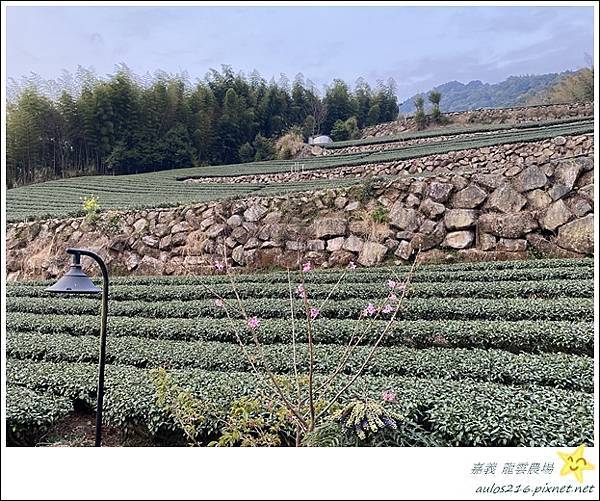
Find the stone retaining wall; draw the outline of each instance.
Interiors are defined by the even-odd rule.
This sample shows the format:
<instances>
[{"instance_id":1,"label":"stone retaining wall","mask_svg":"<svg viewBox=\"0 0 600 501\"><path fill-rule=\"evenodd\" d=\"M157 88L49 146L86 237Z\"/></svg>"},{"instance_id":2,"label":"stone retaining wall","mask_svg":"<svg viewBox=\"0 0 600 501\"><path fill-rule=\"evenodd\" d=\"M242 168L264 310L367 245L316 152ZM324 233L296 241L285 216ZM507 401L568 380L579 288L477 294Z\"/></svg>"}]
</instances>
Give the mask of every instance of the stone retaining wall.
<instances>
[{"instance_id":1,"label":"stone retaining wall","mask_svg":"<svg viewBox=\"0 0 600 501\"><path fill-rule=\"evenodd\" d=\"M318 146L312 150L319 153L310 156L342 155L355 153L359 153L373 151L380 151L403 148L420 144L428 144L441 142L453 139L461 139L465 140L474 137L490 136L498 133L495 131L489 132L480 132L457 134L450 134L442 136L425 137L393 142L351 146L340 148L322 148Z\"/></svg>"},{"instance_id":2,"label":"stone retaining wall","mask_svg":"<svg viewBox=\"0 0 600 501\"><path fill-rule=\"evenodd\" d=\"M521 123L531 121L541 121L573 117L593 116L593 103L575 103L573 104L563 104L527 107L484 109L461 112L450 112L442 114L449 118L452 124L470 124L474 123L485 124ZM415 122L411 117L407 119L384 123L364 128L361 137L374 137L398 134L405 131L416 130Z\"/></svg>"},{"instance_id":3,"label":"stone retaining wall","mask_svg":"<svg viewBox=\"0 0 600 501\"><path fill-rule=\"evenodd\" d=\"M345 177L354 178L387 175L395 175L407 172L411 174L434 171L440 168L452 169L477 168L499 168L511 165L536 164L540 165L554 159L593 153L593 135L580 135L565 137L559 136L552 139L536 142L514 143L496 146L469 149L405 160L317 170L303 172L215 177L210 177L186 180L185 182L210 184L217 183L250 183L293 182L317 179L333 179Z\"/></svg>"},{"instance_id":4,"label":"stone retaining wall","mask_svg":"<svg viewBox=\"0 0 600 501\"><path fill-rule=\"evenodd\" d=\"M69 260L63 249L70 246L90 248L104 256L112 274L158 275L163 274L211 273L216 262L226 258L233 267L250 269L293 266L309 261L318 266L346 266L351 260L363 266L374 266L388 259L407 261L421 248L421 258L481 259L524 258L532 251L551 256L579 256L593 254L593 159L586 157L552 162L547 160L529 164L523 162L461 174L458 169L441 171L425 177L413 177L358 186L271 198L250 198L243 200L207 203L179 208L103 213L93 225L81 218L9 224L7 230L7 271L9 280L56 277L63 272ZM483 159L490 155L478 150Z\"/></svg>"}]
</instances>

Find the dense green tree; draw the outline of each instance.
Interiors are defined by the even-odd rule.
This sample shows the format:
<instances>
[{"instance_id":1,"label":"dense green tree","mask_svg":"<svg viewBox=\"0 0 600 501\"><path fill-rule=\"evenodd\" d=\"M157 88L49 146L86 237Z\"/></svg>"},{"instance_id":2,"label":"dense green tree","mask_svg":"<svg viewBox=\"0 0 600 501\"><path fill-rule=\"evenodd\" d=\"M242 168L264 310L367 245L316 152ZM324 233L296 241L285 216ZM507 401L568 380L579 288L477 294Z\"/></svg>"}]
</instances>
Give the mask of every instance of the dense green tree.
<instances>
[{"instance_id":1,"label":"dense green tree","mask_svg":"<svg viewBox=\"0 0 600 501\"><path fill-rule=\"evenodd\" d=\"M396 94L396 84L394 80L390 78L385 84L382 82L378 82L378 89L373 99L374 103L379 104L380 110L380 121L384 122L396 120L398 116L399 110Z\"/></svg>"},{"instance_id":2,"label":"dense green tree","mask_svg":"<svg viewBox=\"0 0 600 501\"><path fill-rule=\"evenodd\" d=\"M428 95L428 99L432 105L431 116L434 123L439 123L442 117L440 109L441 93L437 91L431 91Z\"/></svg>"},{"instance_id":3,"label":"dense green tree","mask_svg":"<svg viewBox=\"0 0 600 501\"><path fill-rule=\"evenodd\" d=\"M398 107L393 85L379 83L375 91L363 80L359 79L353 92L342 80L335 80L322 98L314 85L299 74L290 82L285 76L267 81L255 71L246 76L227 66L212 70L202 79L192 85L186 74L172 75L162 72L137 77L124 65L119 65L112 76L100 78L91 70L80 67L74 75L64 72L54 81L46 82L38 75L8 82L6 153L7 182L10 187L59 177L89 174L121 174L202 165L275 158L275 139L284 135L294 138L294 150L299 147L298 140L323 133L328 134L337 122L335 137L353 137L359 127L396 119Z\"/></svg>"},{"instance_id":4,"label":"dense green tree","mask_svg":"<svg viewBox=\"0 0 600 501\"><path fill-rule=\"evenodd\" d=\"M93 133L95 137L98 151L97 162L97 167L100 172L105 173L104 159L110 154L114 143L114 123L115 115L110 90L107 84L102 84L94 90L94 101L93 116L94 126Z\"/></svg>"},{"instance_id":5,"label":"dense green tree","mask_svg":"<svg viewBox=\"0 0 600 501\"><path fill-rule=\"evenodd\" d=\"M190 109L192 115L191 126L193 145L197 152L199 163L208 164L214 161L213 154L216 138L216 125L218 121L218 104L212 89L204 83L200 83L190 97L191 102Z\"/></svg>"},{"instance_id":6,"label":"dense green tree","mask_svg":"<svg viewBox=\"0 0 600 501\"><path fill-rule=\"evenodd\" d=\"M304 123L302 128L303 138L306 140L311 136L315 134L316 128L316 121L314 116L313 115L309 115L305 118Z\"/></svg>"},{"instance_id":7,"label":"dense green tree","mask_svg":"<svg viewBox=\"0 0 600 501\"><path fill-rule=\"evenodd\" d=\"M225 94L222 112L218 130L219 131L220 155L216 157L223 163L235 163L238 161L239 139L241 136L241 102L234 88L229 88Z\"/></svg>"},{"instance_id":8,"label":"dense green tree","mask_svg":"<svg viewBox=\"0 0 600 501\"><path fill-rule=\"evenodd\" d=\"M266 138L262 134L258 133L255 138L252 144L254 151L254 161L269 160L275 158L275 152L274 147L273 140Z\"/></svg>"},{"instance_id":9,"label":"dense green tree","mask_svg":"<svg viewBox=\"0 0 600 501\"><path fill-rule=\"evenodd\" d=\"M350 117L347 121L337 120L333 127L331 132L331 136L334 141L342 141L354 138L358 132L357 121L356 117Z\"/></svg>"},{"instance_id":10,"label":"dense green tree","mask_svg":"<svg viewBox=\"0 0 600 501\"><path fill-rule=\"evenodd\" d=\"M182 124L177 124L168 131L163 141L163 148L164 156L163 165L167 168L172 168L189 167L194 165L194 152L190 145L190 139L186 127Z\"/></svg>"},{"instance_id":11,"label":"dense green tree","mask_svg":"<svg viewBox=\"0 0 600 501\"><path fill-rule=\"evenodd\" d=\"M36 165L41 168L44 164L39 164L38 139L39 135L38 124L25 105L26 95L20 97L18 104L7 106L7 183L10 188L17 183L26 183L33 182L36 178Z\"/></svg>"},{"instance_id":12,"label":"dense green tree","mask_svg":"<svg viewBox=\"0 0 600 501\"><path fill-rule=\"evenodd\" d=\"M367 117L366 121L366 125L374 125L378 123L379 123L379 118L381 114L380 108L380 104L374 104L374 105L370 107Z\"/></svg>"},{"instance_id":13,"label":"dense green tree","mask_svg":"<svg viewBox=\"0 0 600 501\"><path fill-rule=\"evenodd\" d=\"M249 143L244 143L239 149L239 156L240 162L244 163L253 161L255 153L253 146Z\"/></svg>"},{"instance_id":14,"label":"dense green tree","mask_svg":"<svg viewBox=\"0 0 600 501\"><path fill-rule=\"evenodd\" d=\"M426 126L427 122L427 118L424 109L424 100L422 96L417 96L414 101L414 103L416 110L414 116L415 123L418 129L422 129Z\"/></svg>"},{"instance_id":15,"label":"dense green tree","mask_svg":"<svg viewBox=\"0 0 600 501\"><path fill-rule=\"evenodd\" d=\"M344 141L349 139L349 133L345 125L345 122L341 120L337 120L334 125L331 131L330 135L334 141Z\"/></svg>"},{"instance_id":16,"label":"dense green tree","mask_svg":"<svg viewBox=\"0 0 600 501\"><path fill-rule=\"evenodd\" d=\"M302 124L310 113L310 96L305 84L303 74L298 74L294 80L291 93L291 100L289 114L290 122L296 124Z\"/></svg>"},{"instance_id":17,"label":"dense green tree","mask_svg":"<svg viewBox=\"0 0 600 501\"><path fill-rule=\"evenodd\" d=\"M59 98L57 105L58 113L63 117L64 123L64 140L62 144L62 153L61 162L64 171L65 166L70 166L71 170L78 174L82 174L88 162L85 140L83 117L78 104L68 92L64 91Z\"/></svg>"},{"instance_id":18,"label":"dense green tree","mask_svg":"<svg viewBox=\"0 0 600 501\"><path fill-rule=\"evenodd\" d=\"M351 95L348 85L341 80L336 79L330 87L326 91L324 99L324 104L326 108L327 112L323 125L324 131L331 131L335 123L339 120L344 121L356 114L356 104Z\"/></svg>"},{"instance_id":19,"label":"dense green tree","mask_svg":"<svg viewBox=\"0 0 600 501\"><path fill-rule=\"evenodd\" d=\"M61 151L63 143L63 120L55 105L48 99L31 88L22 93L17 102L7 106L7 131L7 147L8 173L15 175L25 182L32 182L49 177L54 177L58 174L57 164L61 157Z\"/></svg>"},{"instance_id":20,"label":"dense green tree","mask_svg":"<svg viewBox=\"0 0 600 501\"><path fill-rule=\"evenodd\" d=\"M372 92L370 87L367 82L362 79L358 79L355 91L356 109L356 115L359 127L367 126L369 112L372 106Z\"/></svg>"},{"instance_id":21,"label":"dense green tree","mask_svg":"<svg viewBox=\"0 0 600 501\"><path fill-rule=\"evenodd\" d=\"M125 145L130 146L132 141L132 133L138 128L139 112L139 107L138 90L128 75L123 73L119 73L109 82L109 87L111 95L111 102L113 113L114 135Z\"/></svg>"},{"instance_id":22,"label":"dense green tree","mask_svg":"<svg viewBox=\"0 0 600 501\"><path fill-rule=\"evenodd\" d=\"M138 150L129 146L123 141L117 141L111 151L106 160L107 169L116 174L120 174L136 172L141 162L140 154Z\"/></svg>"}]
</instances>

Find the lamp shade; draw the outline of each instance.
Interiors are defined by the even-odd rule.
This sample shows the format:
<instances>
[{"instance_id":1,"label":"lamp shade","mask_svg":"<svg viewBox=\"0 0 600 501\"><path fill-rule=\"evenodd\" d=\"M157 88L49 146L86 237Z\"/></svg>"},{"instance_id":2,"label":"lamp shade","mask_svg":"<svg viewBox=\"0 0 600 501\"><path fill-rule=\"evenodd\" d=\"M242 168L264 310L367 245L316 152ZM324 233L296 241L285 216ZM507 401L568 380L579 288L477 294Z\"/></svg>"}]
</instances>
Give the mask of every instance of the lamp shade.
<instances>
[{"instance_id":1,"label":"lamp shade","mask_svg":"<svg viewBox=\"0 0 600 501\"><path fill-rule=\"evenodd\" d=\"M53 293L80 294L96 294L102 292L83 271L80 264L72 264L68 272L63 277L59 279L57 283L52 286L47 288L46 291Z\"/></svg>"}]
</instances>

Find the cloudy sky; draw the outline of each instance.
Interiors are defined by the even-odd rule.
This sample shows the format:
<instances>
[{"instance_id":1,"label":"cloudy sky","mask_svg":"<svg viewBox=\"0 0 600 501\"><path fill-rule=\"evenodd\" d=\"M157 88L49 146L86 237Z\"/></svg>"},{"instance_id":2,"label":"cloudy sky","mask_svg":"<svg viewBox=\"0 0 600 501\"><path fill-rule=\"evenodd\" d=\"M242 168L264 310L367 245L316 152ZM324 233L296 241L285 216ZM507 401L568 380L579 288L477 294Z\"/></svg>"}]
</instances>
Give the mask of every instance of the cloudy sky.
<instances>
[{"instance_id":1,"label":"cloudy sky","mask_svg":"<svg viewBox=\"0 0 600 501\"><path fill-rule=\"evenodd\" d=\"M576 69L585 64L585 54L593 54L593 7L585 7L232 7L31 7L9 6L7 10L7 76L17 78L34 72L49 80L58 77L63 69L74 72L78 65L92 67L100 74L110 74L121 61L140 74L161 69L170 72L187 71L192 78L203 77L207 70L227 64L246 73L255 69L268 79L284 73L291 79L299 72L320 86L338 77L352 83L361 76L371 83L392 77L396 80L401 100L449 80L497 82L511 75L534 74Z\"/></svg>"}]
</instances>

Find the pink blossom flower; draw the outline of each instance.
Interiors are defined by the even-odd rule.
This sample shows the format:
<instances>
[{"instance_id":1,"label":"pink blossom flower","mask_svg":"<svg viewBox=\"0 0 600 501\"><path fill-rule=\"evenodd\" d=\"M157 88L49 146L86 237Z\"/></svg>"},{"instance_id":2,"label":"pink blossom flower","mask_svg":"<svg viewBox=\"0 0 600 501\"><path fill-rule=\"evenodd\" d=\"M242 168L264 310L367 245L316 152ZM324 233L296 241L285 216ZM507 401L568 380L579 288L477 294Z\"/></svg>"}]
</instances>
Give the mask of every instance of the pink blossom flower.
<instances>
[{"instance_id":1,"label":"pink blossom flower","mask_svg":"<svg viewBox=\"0 0 600 501\"><path fill-rule=\"evenodd\" d=\"M386 314L391 313L394 309L391 304L386 304L382 310L382 312Z\"/></svg>"},{"instance_id":2,"label":"pink blossom flower","mask_svg":"<svg viewBox=\"0 0 600 501\"><path fill-rule=\"evenodd\" d=\"M397 284L398 285L396 281L389 279L387 282L389 288L392 289L396 288Z\"/></svg>"},{"instance_id":3,"label":"pink blossom flower","mask_svg":"<svg viewBox=\"0 0 600 501\"><path fill-rule=\"evenodd\" d=\"M309 272L312 270L312 266L310 262L307 262L303 264L302 271L305 273Z\"/></svg>"},{"instance_id":4,"label":"pink blossom flower","mask_svg":"<svg viewBox=\"0 0 600 501\"><path fill-rule=\"evenodd\" d=\"M347 267L349 268L347 269L356 269L357 266L356 265L354 262L355 261L350 261Z\"/></svg>"},{"instance_id":5,"label":"pink blossom flower","mask_svg":"<svg viewBox=\"0 0 600 501\"><path fill-rule=\"evenodd\" d=\"M217 307L224 307L224 301L221 299L216 299L215 298L214 303Z\"/></svg>"},{"instance_id":6,"label":"pink blossom flower","mask_svg":"<svg viewBox=\"0 0 600 501\"><path fill-rule=\"evenodd\" d=\"M317 308L312 307L310 310L310 316L312 320L316 319L319 315L320 314L320 310Z\"/></svg>"},{"instance_id":7,"label":"pink blossom flower","mask_svg":"<svg viewBox=\"0 0 600 501\"><path fill-rule=\"evenodd\" d=\"M367 316L371 316L377 311L375 306L371 303L369 303L366 307L364 311L364 315Z\"/></svg>"},{"instance_id":8,"label":"pink blossom flower","mask_svg":"<svg viewBox=\"0 0 600 501\"><path fill-rule=\"evenodd\" d=\"M395 293L391 293L388 297L388 299L390 302L394 302L398 301L398 298L396 294Z\"/></svg>"},{"instance_id":9,"label":"pink blossom flower","mask_svg":"<svg viewBox=\"0 0 600 501\"><path fill-rule=\"evenodd\" d=\"M405 289L406 285L405 283L398 283L396 286L396 290L397 290L401 291Z\"/></svg>"},{"instance_id":10,"label":"pink blossom flower","mask_svg":"<svg viewBox=\"0 0 600 501\"><path fill-rule=\"evenodd\" d=\"M254 330L259 326L260 322L260 320L255 316L248 319L247 323L248 327L252 330Z\"/></svg>"},{"instance_id":11,"label":"pink blossom flower","mask_svg":"<svg viewBox=\"0 0 600 501\"><path fill-rule=\"evenodd\" d=\"M218 261L214 263L214 268L220 271L224 269L224 264L222 262Z\"/></svg>"},{"instance_id":12,"label":"pink blossom flower","mask_svg":"<svg viewBox=\"0 0 600 501\"><path fill-rule=\"evenodd\" d=\"M396 395L394 391L392 390L385 390L383 393L382 397L384 401L388 402L392 402L396 400Z\"/></svg>"},{"instance_id":13,"label":"pink blossom flower","mask_svg":"<svg viewBox=\"0 0 600 501\"><path fill-rule=\"evenodd\" d=\"M306 297L305 296L305 289L303 285L301 284L299 284L297 288L297 294L302 298Z\"/></svg>"}]
</instances>

